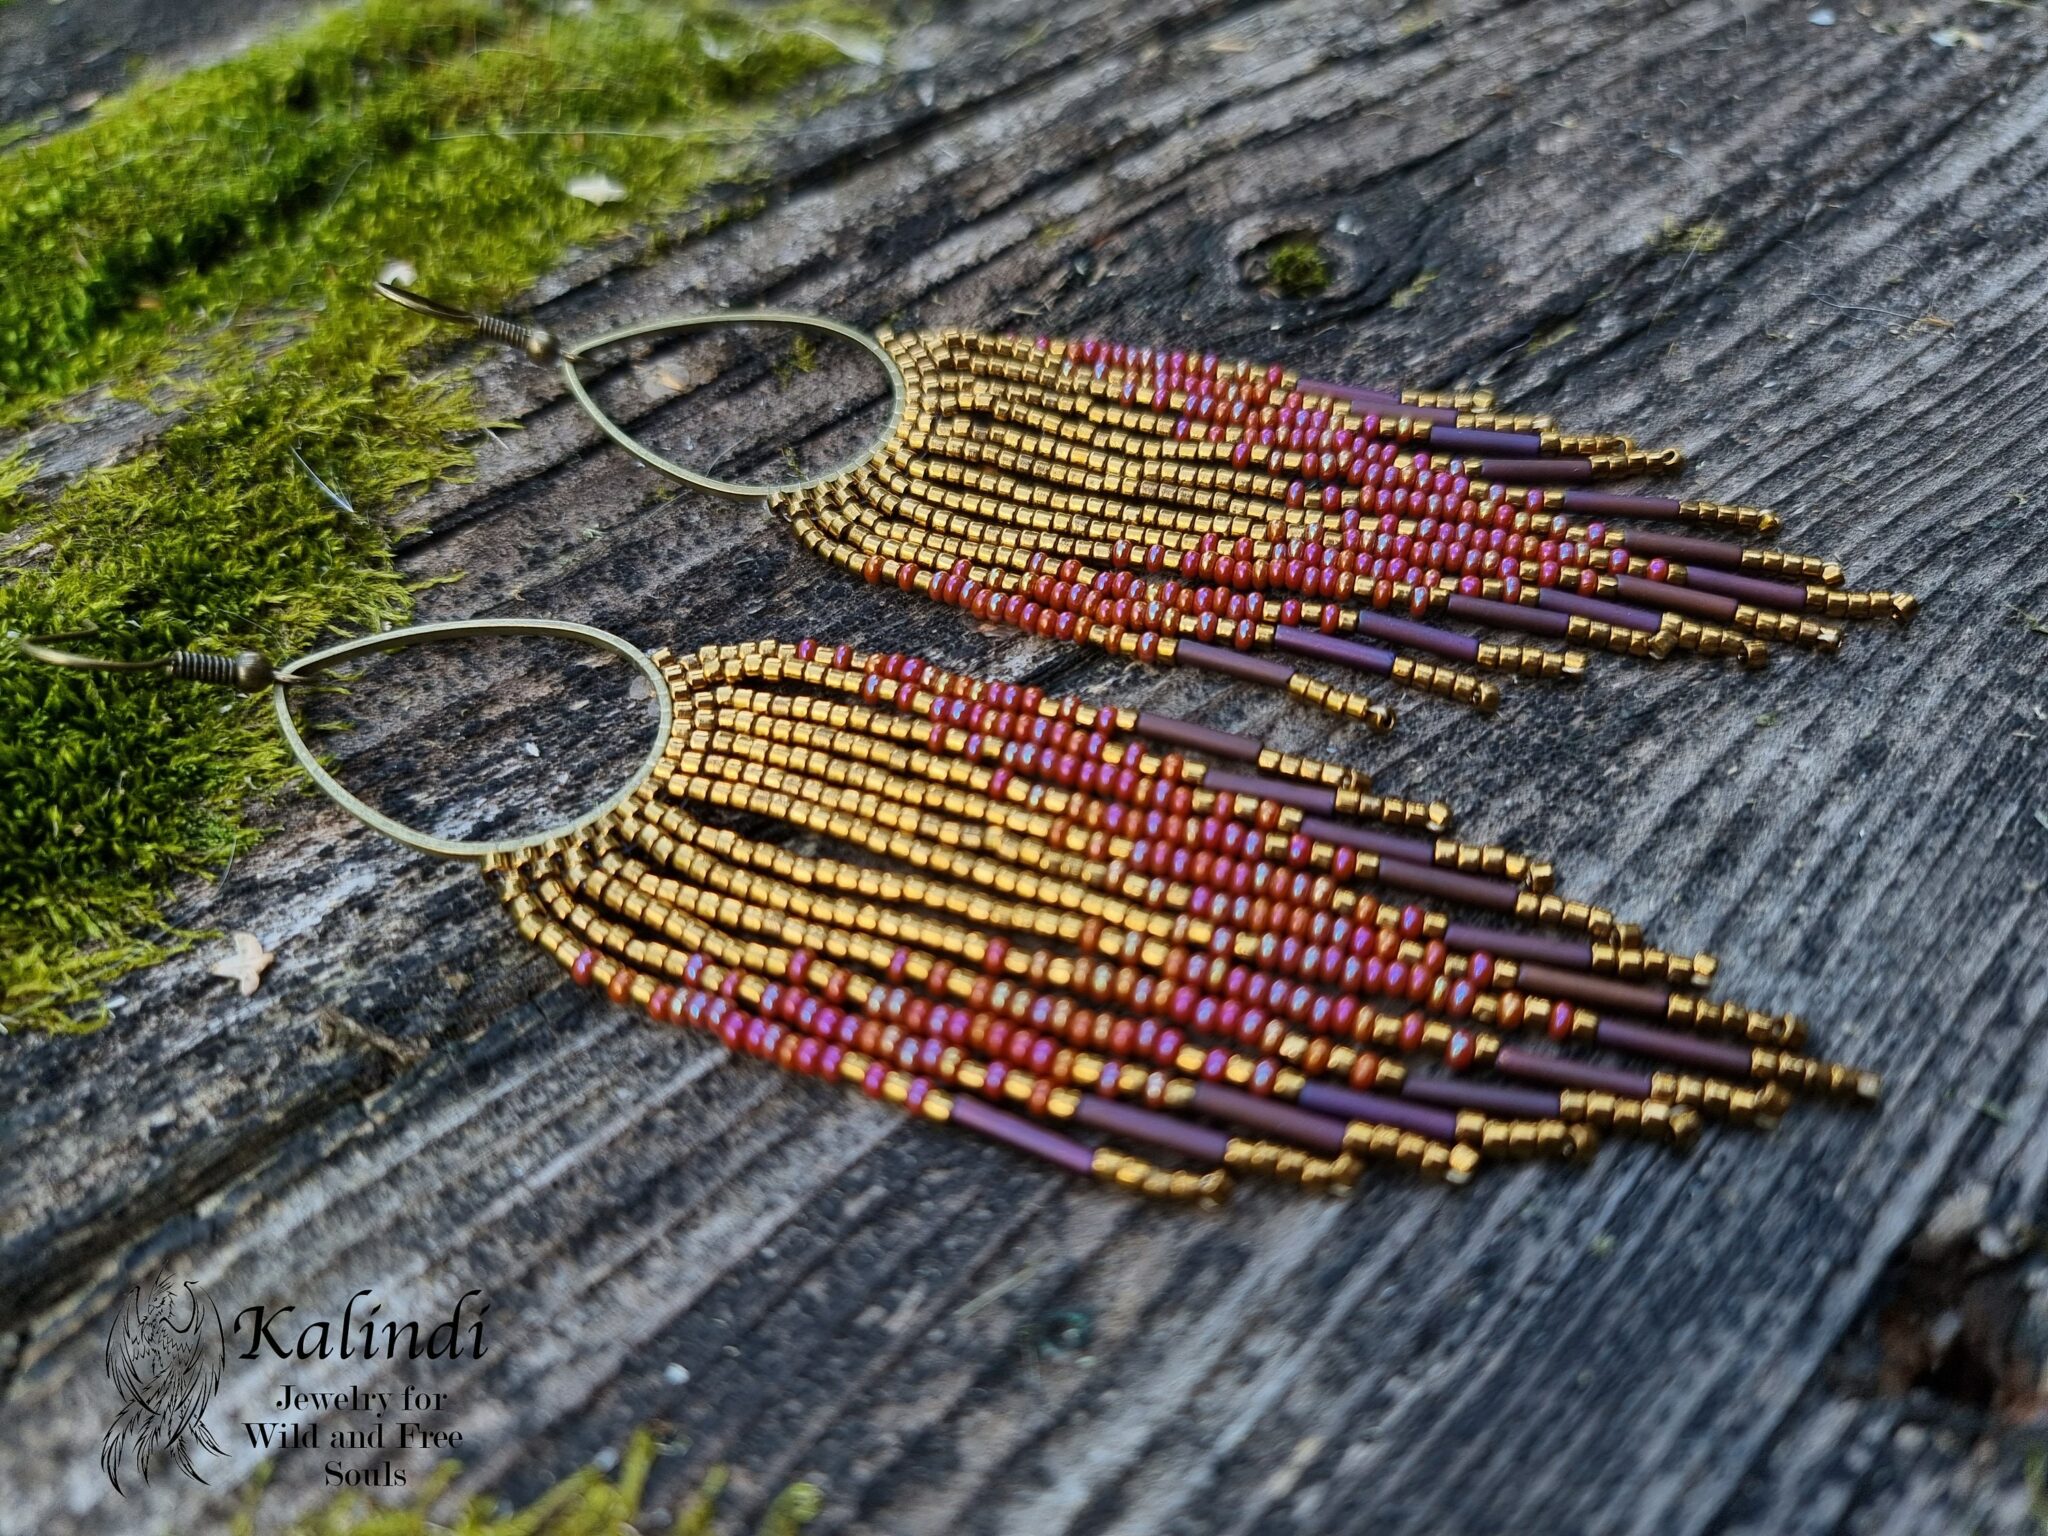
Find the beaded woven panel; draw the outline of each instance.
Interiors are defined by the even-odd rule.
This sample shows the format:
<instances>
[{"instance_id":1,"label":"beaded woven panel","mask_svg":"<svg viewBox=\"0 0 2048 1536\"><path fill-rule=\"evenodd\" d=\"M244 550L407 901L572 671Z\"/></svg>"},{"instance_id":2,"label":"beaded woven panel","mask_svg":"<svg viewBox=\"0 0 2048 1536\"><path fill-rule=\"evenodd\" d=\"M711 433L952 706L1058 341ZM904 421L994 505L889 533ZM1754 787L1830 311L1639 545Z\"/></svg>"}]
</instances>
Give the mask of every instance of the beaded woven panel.
<instances>
[{"instance_id":1,"label":"beaded woven panel","mask_svg":"<svg viewBox=\"0 0 2048 1536\"><path fill-rule=\"evenodd\" d=\"M1759 1125L1776 1120L1797 1088L1868 1101L1879 1091L1873 1076L1801 1056L1802 1021L1706 997L1716 961L1652 947L1633 923L1555 892L1544 860L1448 835L1449 807L1377 794L1362 775L1220 730L944 672L920 660L802 641L656 655L675 704L675 728L659 770L623 806L579 833L491 861L519 930L610 996L796 1073L841 1080L923 1119L958 1124L1075 1170L1170 1197L1216 1196L1234 1169L1340 1188L1376 1159L1463 1181L1487 1157L1588 1157L1604 1129L1685 1145L1709 1116ZM1464 920L1435 903L1471 909L1518 928ZM1649 1063L1609 1066L1579 1046Z\"/></svg>"},{"instance_id":2,"label":"beaded woven panel","mask_svg":"<svg viewBox=\"0 0 2048 1536\"><path fill-rule=\"evenodd\" d=\"M1693 534L1616 526L1616 521L1682 522L1770 535L1778 518L1754 507L1594 490L1582 481L1676 469L1678 450L1645 453L1613 434L1559 434L1542 419L1495 414L1484 397L1396 394L1301 379L1286 369L1145 348L949 330L879 337L905 379L906 408L894 431L864 463L824 483L777 497L805 544L854 571L1039 634L1267 683L1382 729L1394 722L1387 704L1300 672L1294 660L1317 660L1489 710L1499 698L1488 672L1559 678L1584 673L1589 649L1662 659L1677 650L1762 664L1774 639L1830 651L1841 643L1840 619L1911 617L1915 601L1903 593L1846 590L1835 562ZM1484 641L1442 625L1445 620L1528 638Z\"/></svg>"}]
</instances>

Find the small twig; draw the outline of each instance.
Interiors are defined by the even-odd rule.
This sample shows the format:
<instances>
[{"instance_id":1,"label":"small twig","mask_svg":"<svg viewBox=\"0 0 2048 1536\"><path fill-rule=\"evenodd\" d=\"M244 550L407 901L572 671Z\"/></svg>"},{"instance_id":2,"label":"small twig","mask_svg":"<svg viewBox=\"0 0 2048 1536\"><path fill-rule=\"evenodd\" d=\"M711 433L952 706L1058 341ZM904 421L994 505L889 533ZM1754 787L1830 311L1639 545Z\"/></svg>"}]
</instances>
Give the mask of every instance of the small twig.
<instances>
[{"instance_id":1,"label":"small twig","mask_svg":"<svg viewBox=\"0 0 2048 1536\"><path fill-rule=\"evenodd\" d=\"M979 1294L963 1305L956 1314L957 1319L965 1320L1022 1285L1040 1269L1040 1262L1035 1261Z\"/></svg>"}]
</instances>

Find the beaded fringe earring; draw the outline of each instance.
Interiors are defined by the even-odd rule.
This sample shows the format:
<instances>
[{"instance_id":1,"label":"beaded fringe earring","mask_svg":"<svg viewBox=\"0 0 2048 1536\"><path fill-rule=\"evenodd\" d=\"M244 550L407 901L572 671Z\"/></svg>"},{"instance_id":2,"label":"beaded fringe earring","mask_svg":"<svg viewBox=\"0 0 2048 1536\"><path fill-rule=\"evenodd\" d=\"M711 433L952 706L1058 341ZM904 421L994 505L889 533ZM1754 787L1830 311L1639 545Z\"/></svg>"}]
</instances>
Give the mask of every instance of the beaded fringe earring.
<instances>
[{"instance_id":1,"label":"beaded fringe earring","mask_svg":"<svg viewBox=\"0 0 2048 1536\"><path fill-rule=\"evenodd\" d=\"M1917 603L1906 593L1846 590L1835 562L1694 535L1615 526L1616 520L1697 524L1771 536L1780 520L1759 508L1591 489L1589 481L1677 471L1680 450L1641 451L1618 435L1559 433L1543 418L1496 415L1489 396L1389 393L1300 378L1288 369L1150 348L956 331L866 334L833 321L773 310L674 316L567 345L541 329L454 308L383 283L383 296L557 362L574 397L614 439L654 468L704 490L764 500L789 519L802 543L853 572L1037 634L1268 684L1384 730L1394 722L1387 706L1299 670L1298 661L1379 677L1490 711L1499 697L1486 671L1545 677L1581 675L1589 648L1660 659L1680 649L1762 665L1772 639L1833 651L1842 639L1836 619L1910 618ZM893 419L866 457L813 479L762 487L720 480L667 461L612 421L586 391L577 361L614 344L735 323L772 323L837 336L868 348L891 377ZM1526 643L1481 640L1445 626L1446 621L1533 637Z\"/></svg>"},{"instance_id":2,"label":"beaded fringe earring","mask_svg":"<svg viewBox=\"0 0 2048 1536\"><path fill-rule=\"evenodd\" d=\"M1376 794L1363 775L1213 728L947 672L914 658L776 641L649 656L601 630L540 621L470 621L373 634L275 670L259 656L173 655L152 663L109 663L24 643L38 660L273 690L278 723L301 766L346 810L412 848L480 861L497 882L519 932L611 998L793 1072L845 1082L920 1119L954 1123L1069 1169L1157 1195L1215 1197L1236 1170L1340 1189L1376 1160L1463 1182L1487 1157L1587 1159L1603 1129L1686 1146L1709 1117L1766 1126L1802 1091L1870 1103L1876 1077L1804 1056L1801 1020L1706 997L1716 961L1649 946L1636 925L1555 892L1546 862L1446 836L1449 808ZM545 634L592 643L636 662L654 689L661 718L654 747L628 785L576 822L500 843L454 841L404 827L350 795L310 754L294 722L286 690L362 653L474 634Z\"/></svg>"}]
</instances>

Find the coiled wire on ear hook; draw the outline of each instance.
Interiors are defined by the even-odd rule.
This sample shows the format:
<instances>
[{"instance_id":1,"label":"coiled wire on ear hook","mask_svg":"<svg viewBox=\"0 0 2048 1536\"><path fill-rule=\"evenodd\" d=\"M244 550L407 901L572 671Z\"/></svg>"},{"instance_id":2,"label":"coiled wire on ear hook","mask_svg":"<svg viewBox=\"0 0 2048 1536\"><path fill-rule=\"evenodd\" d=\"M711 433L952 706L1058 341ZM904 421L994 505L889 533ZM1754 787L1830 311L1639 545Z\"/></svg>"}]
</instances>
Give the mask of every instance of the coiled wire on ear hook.
<instances>
[{"instance_id":1,"label":"coiled wire on ear hook","mask_svg":"<svg viewBox=\"0 0 2048 1536\"><path fill-rule=\"evenodd\" d=\"M20 637L16 644L21 653L33 660L63 669L119 673L158 673L167 679L230 687L246 695L274 686L281 688L308 681L290 669L278 669L260 652L246 651L233 655L179 649L144 660L126 660L88 655L58 648L97 635L97 628L87 628L70 631Z\"/></svg>"},{"instance_id":2,"label":"coiled wire on ear hook","mask_svg":"<svg viewBox=\"0 0 2048 1536\"><path fill-rule=\"evenodd\" d=\"M533 361L544 363L556 361L565 355L557 338L548 330L498 316L475 313L442 302L387 281L378 281L373 287L379 295L413 312L441 321L469 326L479 334L505 343L522 351Z\"/></svg>"}]
</instances>

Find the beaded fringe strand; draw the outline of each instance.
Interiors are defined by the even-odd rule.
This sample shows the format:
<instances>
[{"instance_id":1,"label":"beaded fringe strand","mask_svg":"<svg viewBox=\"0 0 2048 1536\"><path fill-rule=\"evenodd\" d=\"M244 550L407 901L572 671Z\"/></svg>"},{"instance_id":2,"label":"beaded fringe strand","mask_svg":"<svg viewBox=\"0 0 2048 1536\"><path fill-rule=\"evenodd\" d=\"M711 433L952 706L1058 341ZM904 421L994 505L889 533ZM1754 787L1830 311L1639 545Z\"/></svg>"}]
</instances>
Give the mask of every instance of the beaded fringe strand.
<instances>
[{"instance_id":1,"label":"beaded fringe strand","mask_svg":"<svg viewBox=\"0 0 2048 1536\"><path fill-rule=\"evenodd\" d=\"M1880 1091L1874 1075L1803 1056L1803 1021L1707 997L1714 957L1660 950L1612 912L1555 894L1545 861L1448 836L1449 807L1377 794L1363 775L1213 728L948 673L920 660L803 641L656 653L677 710L662 768L632 799L579 834L490 861L517 926L586 984L789 1071L848 1083L919 1118L960 1125L1075 1171L1167 1197L1216 1197L1238 1170L1342 1189L1371 1161L1392 1161L1461 1183L1488 1157L1586 1159L1605 1130L1686 1146L1709 1118L1771 1125L1800 1091L1869 1103ZM800 853L739 829L777 824L796 835ZM1593 1062L1580 1046L1640 1059L1634 1068ZM1430 900L1487 913L1491 925L1452 916Z\"/></svg>"},{"instance_id":2,"label":"beaded fringe strand","mask_svg":"<svg viewBox=\"0 0 2048 1536\"><path fill-rule=\"evenodd\" d=\"M1677 470L1679 450L1641 451L1621 436L1559 433L1543 419L1497 415L1486 396L1400 395L1302 379L1288 370L1153 349L950 330L878 337L905 377L908 405L896 429L868 460L829 481L777 497L805 544L848 569L1039 634L1266 683L1383 730L1394 722L1385 704L1303 673L1296 661L1322 662L1491 710L1500 696L1487 672L1563 678L1585 672L1589 648L1660 659L1680 649L1762 665L1773 639L1830 651L1841 643L1840 619L1911 617L1916 600L1903 593L1846 590L1835 562L1684 534L1615 528L1612 519L1681 522L1772 535L1780 520L1761 508L1591 490L1587 481ZM1526 643L1472 639L1443 621L1529 635Z\"/></svg>"}]
</instances>

